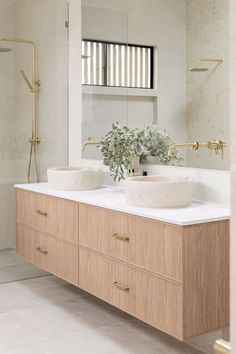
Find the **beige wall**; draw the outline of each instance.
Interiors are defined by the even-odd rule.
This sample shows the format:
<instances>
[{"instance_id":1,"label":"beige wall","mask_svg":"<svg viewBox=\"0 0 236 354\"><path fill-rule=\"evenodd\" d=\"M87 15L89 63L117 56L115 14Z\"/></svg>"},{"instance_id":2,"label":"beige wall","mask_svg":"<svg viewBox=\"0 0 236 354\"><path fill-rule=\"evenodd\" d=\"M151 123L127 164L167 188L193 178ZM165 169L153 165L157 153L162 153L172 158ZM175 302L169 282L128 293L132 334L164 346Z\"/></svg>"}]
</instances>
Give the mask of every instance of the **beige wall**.
<instances>
[{"instance_id":1,"label":"beige wall","mask_svg":"<svg viewBox=\"0 0 236 354\"><path fill-rule=\"evenodd\" d=\"M66 1L50 0L4 0L0 5L0 37L13 37L31 39L36 42L37 52L38 78L42 81L38 99L39 135L42 139L39 149L38 157L40 169L40 180L45 182L47 167L68 163L68 46L68 31L64 26L64 22L68 17L68 6ZM27 173L29 157L29 146L28 139L31 134L32 107L31 94L20 74L20 70L24 70L27 76L31 77L31 49L28 45L11 45L13 50L8 53L0 53L0 226L0 248L15 247L15 236L14 227L15 223L14 192L13 183L27 182ZM11 46L7 42L4 46Z\"/></svg>"},{"instance_id":2,"label":"beige wall","mask_svg":"<svg viewBox=\"0 0 236 354\"><path fill-rule=\"evenodd\" d=\"M231 205L232 209L231 228L231 332L232 354L236 352L236 152L236 142L235 138L236 134L236 4L235 0L230 0L230 61L231 59L230 68L230 108L231 130Z\"/></svg>"},{"instance_id":3,"label":"beige wall","mask_svg":"<svg viewBox=\"0 0 236 354\"><path fill-rule=\"evenodd\" d=\"M199 65L210 68L209 72L190 72L188 69L187 91L188 95L187 104L187 133L189 141L198 140L206 143L210 139L219 139L224 141L229 145L229 38L229 0L187 0L187 63L189 68L198 66L198 60L200 57L205 58L223 58L225 62L217 67L215 63L203 63ZM187 161L187 166L193 167L210 168L229 169L229 147L226 147L224 155L224 160L222 161L221 156L201 148L198 152L189 151Z\"/></svg>"}]
</instances>

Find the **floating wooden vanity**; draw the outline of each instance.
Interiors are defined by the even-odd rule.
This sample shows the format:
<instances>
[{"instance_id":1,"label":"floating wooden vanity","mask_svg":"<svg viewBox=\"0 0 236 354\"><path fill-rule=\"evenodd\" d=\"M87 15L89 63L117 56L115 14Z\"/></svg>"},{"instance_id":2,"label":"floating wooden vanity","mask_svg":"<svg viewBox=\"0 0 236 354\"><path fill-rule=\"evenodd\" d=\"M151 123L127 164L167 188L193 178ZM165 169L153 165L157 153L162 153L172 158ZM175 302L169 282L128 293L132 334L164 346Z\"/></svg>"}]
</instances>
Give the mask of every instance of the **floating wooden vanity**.
<instances>
[{"instance_id":1,"label":"floating wooden vanity","mask_svg":"<svg viewBox=\"0 0 236 354\"><path fill-rule=\"evenodd\" d=\"M38 266L56 275L86 291L180 340L228 326L229 322L229 221L225 220L182 226L94 206L79 202L17 188L17 253Z\"/></svg>"}]
</instances>

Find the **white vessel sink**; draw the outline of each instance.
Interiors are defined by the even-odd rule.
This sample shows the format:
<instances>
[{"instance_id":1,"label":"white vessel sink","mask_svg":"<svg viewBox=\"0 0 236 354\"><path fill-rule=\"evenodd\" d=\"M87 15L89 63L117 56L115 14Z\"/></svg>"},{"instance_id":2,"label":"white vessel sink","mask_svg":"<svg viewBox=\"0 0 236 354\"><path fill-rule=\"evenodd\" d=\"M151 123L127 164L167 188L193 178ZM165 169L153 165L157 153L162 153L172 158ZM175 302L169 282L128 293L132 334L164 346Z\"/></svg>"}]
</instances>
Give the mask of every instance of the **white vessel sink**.
<instances>
[{"instance_id":1,"label":"white vessel sink","mask_svg":"<svg viewBox=\"0 0 236 354\"><path fill-rule=\"evenodd\" d=\"M187 206L191 204L192 198L192 183L190 179L186 177L162 176L147 176L143 177L139 176L126 179L126 200L127 204L134 206L152 208L159 208L182 207Z\"/></svg>"},{"instance_id":2,"label":"white vessel sink","mask_svg":"<svg viewBox=\"0 0 236 354\"><path fill-rule=\"evenodd\" d=\"M95 189L99 187L101 182L101 170L99 169L83 167L55 167L47 169L48 183L50 188L52 189L66 191L71 191L88 190Z\"/></svg>"}]
</instances>

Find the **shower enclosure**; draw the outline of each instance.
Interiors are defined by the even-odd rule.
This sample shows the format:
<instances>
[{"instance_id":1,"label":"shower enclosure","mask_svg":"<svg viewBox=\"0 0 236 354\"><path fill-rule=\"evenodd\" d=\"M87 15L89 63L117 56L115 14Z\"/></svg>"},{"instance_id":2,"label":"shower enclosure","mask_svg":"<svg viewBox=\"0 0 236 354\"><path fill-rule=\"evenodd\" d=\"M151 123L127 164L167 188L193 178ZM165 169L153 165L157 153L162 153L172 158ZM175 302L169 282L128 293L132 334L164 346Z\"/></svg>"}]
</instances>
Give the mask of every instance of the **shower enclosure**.
<instances>
[{"instance_id":1,"label":"shower enclosure","mask_svg":"<svg viewBox=\"0 0 236 354\"><path fill-rule=\"evenodd\" d=\"M68 2L59 0L5 0L0 2L0 250L4 249L15 248L15 202L14 183L27 183L29 164L31 169L30 182L46 181L46 172L48 167L59 165L64 165L68 163L68 75L68 28L64 25L68 18Z\"/></svg>"}]
</instances>

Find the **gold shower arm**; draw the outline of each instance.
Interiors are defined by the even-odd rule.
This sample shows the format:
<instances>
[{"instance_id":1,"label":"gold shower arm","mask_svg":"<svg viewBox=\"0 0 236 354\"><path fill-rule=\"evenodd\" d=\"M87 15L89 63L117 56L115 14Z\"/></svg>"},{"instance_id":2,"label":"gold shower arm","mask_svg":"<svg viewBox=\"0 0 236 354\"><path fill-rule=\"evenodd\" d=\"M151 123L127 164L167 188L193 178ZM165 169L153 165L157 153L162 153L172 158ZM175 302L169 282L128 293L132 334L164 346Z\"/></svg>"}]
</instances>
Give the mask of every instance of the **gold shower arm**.
<instances>
[{"instance_id":1,"label":"gold shower arm","mask_svg":"<svg viewBox=\"0 0 236 354\"><path fill-rule=\"evenodd\" d=\"M219 64L224 62L224 59L222 58L200 58L199 61L202 62L212 62L219 63Z\"/></svg>"}]
</instances>

